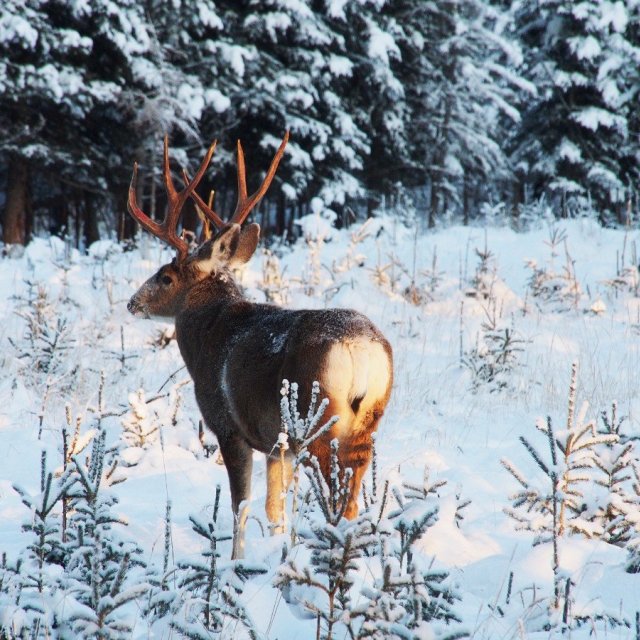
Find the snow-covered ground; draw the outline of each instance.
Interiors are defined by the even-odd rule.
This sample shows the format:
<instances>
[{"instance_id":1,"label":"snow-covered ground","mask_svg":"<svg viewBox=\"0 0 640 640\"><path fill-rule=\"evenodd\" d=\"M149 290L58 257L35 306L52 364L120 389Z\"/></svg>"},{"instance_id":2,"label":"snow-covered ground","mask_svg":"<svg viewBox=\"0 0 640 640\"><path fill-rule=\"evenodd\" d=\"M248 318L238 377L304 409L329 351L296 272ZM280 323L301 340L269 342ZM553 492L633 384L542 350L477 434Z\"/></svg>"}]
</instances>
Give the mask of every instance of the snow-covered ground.
<instances>
[{"instance_id":1,"label":"snow-covered ground","mask_svg":"<svg viewBox=\"0 0 640 640\"><path fill-rule=\"evenodd\" d=\"M544 626L563 617L548 613L555 594L552 543L533 545L534 533L520 530L504 511L519 486L500 461L506 458L537 486L545 483L543 473L519 439L522 435L544 456L549 447L535 423L550 416L557 433L566 428L572 363L577 363L577 407L589 402L583 420L596 419L616 401L624 436L640 437L639 337L640 313L635 231L605 230L588 221L572 221L519 233L506 228L454 227L422 234L394 219L381 218L343 232L307 220L308 242L258 252L240 277L249 297L259 301L270 299L293 308L352 307L368 315L384 332L394 347L395 381L393 393L377 437L378 481L421 483L427 469L429 482L447 481L438 491L439 519L416 545L420 553L450 573L462 599L452 606L462 622L454 626L477 638L550 637L561 632ZM102 373L104 377L103 411L108 443L119 444L123 482L112 487L119 500L114 511L128 520L126 535L143 547L146 562L162 566L166 502L172 505L172 557L176 560L199 551L202 543L193 532L188 515L210 518L217 483L222 487L220 522L230 529L232 522L226 472L215 455L206 457L198 433L199 412L175 340L163 347L161 336L171 325L133 318L125 308L131 293L172 254L144 236L138 250L123 252L112 242L100 242L84 258L55 238L34 240L21 258L0 260L0 551L15 559L30 539L20 525L31 517L12 485L39 493L41 452L45 449L50 469L62 467L62 429L70 411L73 431L80 415L83 432L93 428ZM640 608L639 575L625 572L629 550L582 534L561 535L556 577L563 590L570 579L568 619L571 637L637 638L636 613ZM282 640L315 637L315 620L300 618L300 607L288 604L273 585L286 535L269 537L264 513L265 469L263 456L256 454L246 556L252 562L266 564L267 572L248 581L241 599L262 636ZM48 361L49 373L38 371L27 326L39 304L42 321L61 337ZM509 369L484 351L485 336L503 337L506 329L517 340L508 355ZM132 404L147 415L148 434L140 448L121 425L132 417ZM166 626L155 624L151 633L141 614L132 637L177 637ZM583 482L581 498L589 511L594 502L591 483ZM468 504L456 519L456 505L466 499ZM610 626L610 618L626 621L630 626ZM175 426L171 423L177 396L180 400ZM538 270L537 284L532 286L533 260ZM229 542L223 543L222 558L230 556ZM640 540L640 532L632 529L631 540Z\"/></svg>"}]
</instances>

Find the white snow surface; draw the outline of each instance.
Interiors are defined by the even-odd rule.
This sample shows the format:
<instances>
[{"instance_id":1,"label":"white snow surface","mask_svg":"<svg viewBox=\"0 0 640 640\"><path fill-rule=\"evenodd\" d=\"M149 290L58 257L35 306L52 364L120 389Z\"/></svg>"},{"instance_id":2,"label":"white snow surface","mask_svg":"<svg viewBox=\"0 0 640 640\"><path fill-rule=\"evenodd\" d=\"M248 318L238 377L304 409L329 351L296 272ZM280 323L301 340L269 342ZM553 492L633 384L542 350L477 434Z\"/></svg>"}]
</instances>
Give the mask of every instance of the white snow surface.
<instances>
[{"instance_id":1,"label":"white snow surface","mask_svg":"<svg viewBox=\"0 0 640 640\"><path fill-rule=\"evenodd\" d=\"M517 530L503 510L518 485L499 463L506 457L527 475L537 470L519 441L521 435L537 443L536 421L550 415L559 430L565 424L571 362L578 362L578 407L586 400L594 420L616 400L629 435L640 436L640 386L637 381L640 346L640 300L630 292L608 286L620 265L629 267L640 232L602 229L587 219L561 223L580 289L574 308L560 312L530 298L525 258L548 266L550 230L545 226L519 234L508 228L451 227L428 233L386 217L361 226L316 236L312 253L303 239L291 249L277 249L290 308L351 307L369 316L386 335L394 348L395 384L377 439L379 483L386 478L420 482L427 467L431 481L448 481L439 491L440 518L419 543L420 553L452 573L463 599L453 607L473 638L551 638L555 632L534 630L536 617L553 594L551 548L547 543L532 547L533 534ZM55 238L33 240L20 259L0 259L0 549L13 559L26 542L20 523L29 516L12 484L38 493L41 450L46 450L51 468L61 466L61 429L65 422L65 406L91 420L90 408L96 406L100 372L105 372L105 407L119 415L104 419L110 443L122 442L124 458L136 465L121 471L127 481L113 487L120 500L115 510L130 523L124 532L144 547L147 562L161 564L166 501L172 500L172 549L175 559L199 551L187 516L210 517L216 484L222 485L221 520L231 530L230 498L224 466L204 454L198 438L199 411L175 341L161 349L150 344L172 325L135 318L126 311L126 300L172 254L146 237L138 249L126 252L104 240L83 256ZM571 637L633 638L633 630L625 627L610 628L595 617L607 611L633 622L640 600L640 579L624 572L626 552L603 541L566 537L560 546L560 568L575 581L573 614L594 616L593 622L571 631ZM315 620L300 618L272 585L286 534L269 538L263 504L266 491L264 457L256 453L246 551L248 561L266 563L270 572L249 581L241 598L264 638L284 640L315 637ZM527 342L509 392L472 391L470 371L460 365L460 349L471 348L487 312L482 300L465 295L477 261L475 249L491 251L499 311ZM14 346L25 345L25 320L16 314L31 282L41 285L56 314L68 322L75 342L64 354L64 367L80 366L71 389L63 378L52 381L53 389L46 401L40 440L38 436L44 381ZM160 429L139 449L122 441L122 423L132 403L171 392L150 404ZM240 278L250 298L264 302L263 263L268 257L260 248ZM433 294L415 305L405 293L412 280L423 289L435 255L441 279ZM132 637L175 638L168 628L148 627L141 618ZM454 521L456 494L472 501L459 525ZM171 424L169 403L176 393L183 395L175 426ZM312 259L321 264L312 287L302 279ZM510 606L505 603L509 573L514 572ZM564 250L554 258L558 272L564 263ZM230 556L230 543L223 543L223 557Z\"/></svg>"}]
</instances>

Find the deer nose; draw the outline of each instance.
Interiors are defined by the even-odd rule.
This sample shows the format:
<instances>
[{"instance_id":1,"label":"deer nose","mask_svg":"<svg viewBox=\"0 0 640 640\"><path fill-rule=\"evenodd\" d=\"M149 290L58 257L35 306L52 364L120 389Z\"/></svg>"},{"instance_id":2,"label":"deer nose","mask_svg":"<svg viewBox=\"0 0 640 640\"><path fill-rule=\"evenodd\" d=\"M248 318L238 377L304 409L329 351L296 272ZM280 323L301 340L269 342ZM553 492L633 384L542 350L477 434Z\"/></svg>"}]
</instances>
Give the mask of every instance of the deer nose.
<instances>
[{"instance_id":1,"label":"deer nose","mask_svg":"<svg viewBox=\"0 0 640 640\"><path fill-rule=\"evenodd\" d=\"M136 302L135 302L133 298L131 298L127 305L127 308L129 312L135 315L136 311L138 310L138 306Z\"/></svg>"}]
</instances>

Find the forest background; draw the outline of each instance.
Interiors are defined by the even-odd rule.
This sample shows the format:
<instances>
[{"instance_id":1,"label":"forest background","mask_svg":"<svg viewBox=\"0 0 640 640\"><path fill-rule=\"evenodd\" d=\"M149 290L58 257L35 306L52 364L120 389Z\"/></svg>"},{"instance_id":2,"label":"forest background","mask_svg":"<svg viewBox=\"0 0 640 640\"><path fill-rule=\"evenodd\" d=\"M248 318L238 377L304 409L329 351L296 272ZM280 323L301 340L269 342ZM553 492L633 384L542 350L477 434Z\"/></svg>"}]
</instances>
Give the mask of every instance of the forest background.
<instances>
[{"instance_id":1,"label":"forest background","mask_svg":"<svg viewBox=\"0 0 640 640\"><path fill-rule=\"evenodd\" d=\"M131 238L136 227L126 214L126 197L134 159L141 163L140 201L153 216L162 214L164 205L160 174L163 135L168 134L177 160L189 170L214 138L220 140L208 188L216 189L216 206L225 213L235 198L235 139L243 139L251 177L266 167L285 130L292 132L287 154L272 190L255 215L266 234L295 233L294 221L309 212L315 199L335 214L338 227L381 211L413 213L428 228L450 220L466 223L500 214L520 226L549 210L556 217L594 216L605 225L625 223L637 212L637 189L640 166L640 3L636 0L619 1L359 0L91 0L5 0L0 8L0 209L4 243L23 245L36 234L67 236L81 250L100 238ZM185 229L198 226L193 210L185 216Z\"/></svg>"}]
</instances>

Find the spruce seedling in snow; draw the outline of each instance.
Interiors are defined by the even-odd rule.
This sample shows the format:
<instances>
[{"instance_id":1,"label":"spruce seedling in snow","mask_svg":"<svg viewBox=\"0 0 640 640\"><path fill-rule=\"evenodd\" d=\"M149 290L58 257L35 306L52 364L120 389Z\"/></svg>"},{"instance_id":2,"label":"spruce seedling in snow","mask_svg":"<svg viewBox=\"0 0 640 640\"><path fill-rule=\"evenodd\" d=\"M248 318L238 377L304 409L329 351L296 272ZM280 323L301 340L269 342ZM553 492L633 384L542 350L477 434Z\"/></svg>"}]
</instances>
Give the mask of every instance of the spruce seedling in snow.
<instances>
[{"instance_id":1,"label":"spruce seedling in snow","mask_svg":"<svg viewBox=\"0 0 640 640\"><path fill-rule=\"evenodd\" d=\"M323 435L335 425L338 419L336 416L329 418L325 424L320 425L329 402L325 397L318 405L320 393L320 386L317 381L313 381L310 402L306 416L302 417L298 408L298 383L282 380L280 411L281 417L281 431L277 445L283 468L283 484L281 497L283 502L282 513L286 514L286 499L288 486L284 486L287 476L287 456L293 456L293 482L292 523L296 522L298 511L298 498L300 482L300 467L309 459L308 448L315 440ZM295 545L296 532L292 526L291 541ZM284 528L284 522L280 524Z\"/></svg>"},{"instance_id":2,"label":"spruce seedling in snow","mask_svg":"<svg viewBox=\"0 0 640 640\"><path fill-rule=\"evenodd\" d=\"M281 266L280 261L276 253L268 249L264 249L263 254L264 258L262 264L262 278L257 287L264 293L266 302L284 306L288 305L290 296L289 291L290 285L288 280L285 275L285 270Z\"/></svg>"},{"instance_id":3,"label":"spruce seedling in snow","mask_svg":"<svg viewBox=\"0 0 640 640\"><path fill-rule=\"evenodd\" d=\"M387 480L379 504L375 500L363 515L369 518L370 527L376 542L368 551L370 571L377 576L372 585L363 585L362 594L365 600L355 604L350 614L353 638L420 638L434 634L447 639L467 637L467 633L459 628L434 630L434 625L443 622L447 625L461 620L451 607L459 597L447 571L433 569L422 556L413 553L412 548L437 520L438 509L437 500L438 490L447 483L443 480L431 483L426 469L422 484L404 483L390 491ZM390 492L397 505L385 516ZM380 567L372 568L370 563L379 563Z\"/></svg>"},{"instance_id":4,"label":"spruce seedling in snow","mask_svg":"<svg viewBox=\"0 0 640 640\"><path fill-rule=\"evenodd\" d=\"M357 561L376 540L366 517L359 516L351 522L343 518L349 496L348 483L351 469L341 470L338 461L338 442L334 439L332 443L330 485L325 482L315 458L311 458L305 470L317 503L314 511L308 514L309 528L301 528L298 532L299 544L310 551L309 566L300 566L295 548L279 568L274 583L283 593L287 602L297 601L305 613L315 617L317 621L316 638L333 638L341 621L348 617L353 604L350 591L358 570Z\"/></svg>"},{"instance_id":5,"label":"spruce seedling in snow","mask_svg":"<svg viewBox=\"0 0 640 640\"><path fill-rule=\"evenodd\" d=\"M482 323L480 331L476 337L476 343L474 347L462 352L461 363L472 373L472 389L475 393L485 386L490 392L495 392L513 388L512 374L520 365L520 354L524 351L523 346L525 341L516 330L513 323L513 317L510 326L506 326L500 319L497 312L495 299L491 298L487 307L482 306L486 317Z\"/></svg>"},{"instance_id":6,"label":"spruce seedling in snow","mask_svg":"<svg viewBox=\"0 0 640 640\"><path fill-rule=\"evenodd\" d=\"M432 301L436 299L437 292L444 278L445 273L439 269L438 264L437 251L437 247L434 247L431 266L427 269L421 270L420 274L426 279L424 289L427 300Z\"/></svg>"},{"instance_id":7,"label":"spruce seedling in snow","mask_svg":"<svg viewBox=\"0 0 640 640\"><path fill-rule=\"evenodd\" d=\"M614 401L610 413L601 412L601 427L597 432L612 439L594 451L594 484L601 490L596 493L589 510L594 522L599 525L600 531L599 537L609 543L624 547L632 540L634 545L640 542L640 496L638 491L637 476L640 469L640 462L635 446L636 441L627 439L621 429L626 418L617 415L617 405Z\"/></svg>"},{"instance_id":8,"label":"spruce seedling in snow","mask_svg":"<svg viewBox=\"0 0 640 640\"><path fill-rule=\"evenodd\" d=\"M559 539L572 534L589 538L606 537L602 510L589 504L585 496L591 493L588 486L594 482L599 468L600 472L611 468L605 463L598 464L598 453L616 444L618 435L610 433L598 433L594 421L586 420L587 403L576 415L577 375L577 365L573 364L568 401L568 412L565 430L554 430L551 418L536 424L537 429L544 434L548 449L548 457L542 454L522 435L520 439L544 477L531 480L510 461L503 459L502 464L522 487L512 495L513 506L504 511L518 523L519 528L535 533L534 544L551 541L553 554L554 594L552 609L559 613L561 609L563 593L569 593L571 585L567 583L560 568L559 549ZM569 602L565 601L562 608L565 613L569 610Z\"/></svg>"},{"instance_id":9,"label":"spruce seedling in snow","mask_svg":"<svg viewBox=\"0 0 640 640\"><path fill-rule=\"evenodd\" d=\"M365 255L361 253L359 245L371 235L371 224L373 219L369 218L363 223L354 227L350 235L350 241L344 256L340 262L333 261L332 270L334 274L347 272L356 267L360 267L364 266L366 259Z\"/></svg>"},{"instance_id":10,"label":"spruce seedling in snow","mask_svg":"<svg viewBox=\"0 0 640 640\"><path fill-rule=\"evenodd\" d=\"M168 394L157 396L147 399L144 389L140 389L135 393L129 394L128 401L131 409L122 420L123 433L122 437L129 446L143 448L147 448L154 443L163 423L176 427L178 415L182 401L179 389L182 384L173 386ZM169 400L159 409L151 408L151 403L155 403L166 398Z\"/></svg>"},{"instance_id":11,"label":"spruce seedling in snow","mask_svg":"<svg viewBox=\"0 0 640 640\"><path fill-rule=\"evenodd\" d=\"M215 634L220 634L224 637L236 637L239 625L251 639L260 637L249 615L239 599L245 582L251 577L265 573L268 569L260 564L252 564L244 560L220 561L219 543L232 539L230 532L220 530L218 523L218 511L221 491L219 484L216 489L212 518L207 522L195 516L189 516L193 530L206 545L200 556L179 562L175 575L176 590L174 594L158 593L152 600L153 605L170 603L172 615L170 623L173 628L185 637L195 640L208 640Z\"/></svg>"},{"instance_id":12,"label":"spruce seedling in snow","mask_svg":"<svg viewBox=\"0 0 640 640\"><path fill-rule=\"evenodd\" d=\"M497 278L497 269L493 252L488 247L487 238L485 232L485 243L483 249L474 248L479 261L470 283L470 287L465 290L465 295L480 300L492 299L494 297L493 290L494 285Z\"/></svg>"},{"instance_id":13,"label":"spruce seedling in snow","mask_svg":"<svg viewBox=\"0 0 640 640\"><path fill-rule=\"evenodd\" d=\"M65 551L61 536L60 503L70 486L69 479L56 478L47 468L46 453L42 451L40 470L40 493L34 495L14 484L14 489L20 496L23 503L31 512L31 516L23 525L22 530L29 535L29 542L14 566L9 565L3 557L2 585L0 589L0 610L4 610L0 625L0 633L5 632L11 637L41 638L50 636L54 618L54 595L57 590L56 577L59 573L60 565L64 565Z\"/></svg>"},{"instance_id":14,"label":"spruce seedling in snow","mask_svg":"<svg viewBox=\"0 0 640 640\"><path fill-rule=\"evenodd\" d=\"M535 260L527 260L525 264L531 271L528 286L533 298L548 306L555 311L559 312L577 309L582 292L575 273L575 264L569 253L567 242L566 232L556 227L551 227L549 231L549 240L544 242L550 247L550 258L546 266L539 267ZM564 246L565 264L560 272L556 271L555 260L559 255L558 251L561 244Z\"/></svg>"},{"instance_id":15,"label":"spruce seedling in snow","mask_svg":"<svg viewBox=\"0 0 640 640\"><path fill-rule=\"evenodd\" d=\"M77 367L72 365L68 353L76 343L73 327L68 324L65 313L52 302L44 285L28 282L28 292L26 298L20 300L21 304L15 313L25 321L24 337L19 341L7 338L17 353L17 357L27 363L24 369L27 378L38 386L44 381L47 395L52 386L63 387L71 385L71 379L77 372Z\"/></svg>"},{"instance_id":16,"label":"spruce seedling in snow","mask_svg":"<svg viewBox=\"0 0 640 640\"><path fill-rule=\"evenodd\" d=\"M69 495L71 511L68 530L69 542L66 546L67 561L65 574L61 579L62 589L73 597L78 606L70 608L66 621L68 628L79 637L112 638L124 638L130 634L138 612L138 607L131 607L131 603L142 600L149 588L142 571L144 564L141 560L142 550L133 542L120 537L116 528L127 523L111 511L117 502L116 496L104 489L105 451L106 434L102 430L94 439L90 455L81 461L79 456L74 456L66 475L70 483Z\"/></svg>"},{"instance_id":17,"label":"spruce seedling in snow","mask_svg":"<svg viewBox=\"0 0 640 640\"><path fill-rule=\"evenodd\" d=\"M297 386L284 381L282 393L283 443L292 443L298 467L302 461L315 499L304 516L308 526L300 526L297 539L299 544L290 551L278 571L275 583L290 604L296 603L303 613L317 619L316 637L329 639L345 633L352 638L419 638L433 619L448 622L459 620L450 608L457 596L449 582L447 572L418 567L412 556L412 547L436 521L438 508L435 499L445 481L430 482L426 471L422 485L405 483L402 491L396 487L393 492L397 507L385 517L390 493L388 481L378 502L375 454L371 468L375 487L369 492L363 491L366 508L355 520L347 521L343 517L348 497L350 470L340 470L338 459L338 441L332 441L330 484L325 483L314 458L309 458L306 448L311 440L333 424L333 419L318 430L326 402L316 409L319 387L314 383L311 403L306 419L301 418L297 406ZM372 573L384 576L371 587L363 587L364 603L354 598L353 587L364 561L382 565ZM457 631L442 637L464 637L465 633ZM301 555L309 553L309 565L304 566Z\"/></svg>"}]
</instances>

